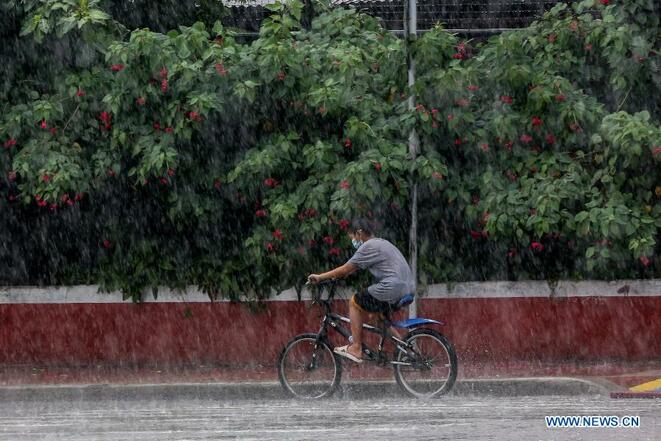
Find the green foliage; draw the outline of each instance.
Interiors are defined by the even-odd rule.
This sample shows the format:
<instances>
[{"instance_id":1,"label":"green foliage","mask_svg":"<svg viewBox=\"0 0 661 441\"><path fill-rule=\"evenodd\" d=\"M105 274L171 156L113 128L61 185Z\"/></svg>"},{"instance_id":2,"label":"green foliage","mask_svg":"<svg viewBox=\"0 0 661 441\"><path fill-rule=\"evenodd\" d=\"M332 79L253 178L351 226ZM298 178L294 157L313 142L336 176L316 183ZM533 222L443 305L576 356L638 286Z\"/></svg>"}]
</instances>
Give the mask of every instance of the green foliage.
<instances>
[{"instance_id":1,"label":"green foliage","mask_svg":"<svg viewBox=\"0 0 661 441\"><path fill-rule=\"evenodd\" d=\"M648 14L652 3L640 0L625 6L587 2L560 4L528 29L501 34L481 43L462 41L438 27L410 43L417 65L417 82L410 90L406 85L405 43L381 28L376 20L348 8L325 11L303 30L301 2L272 5L256 42L241 45L219 21L197 22L163 33L140 27L129 33L106 1L46 1L12 2L14 16L6 32L27 35L16 41L39 48L77 40L78 47L62 69L38 71L21 80L17 71L7 70L8 86L2 91L5 110L0 120L0 182L2 221L0 259L7 269L1 283L100 283L104 290L117 289L139 301L145 288L167 285L178 289L194 283L213 296L264 298L285 287L300 286L306 274L343 263L350 255L346 224L355 215L382 219L384 235L406 250L412 184L419 192L420 278L422 283L486 279L650 277L659 272L657 233L661 222L659 168L661 137L659 100L651 91L658 90L658 20ZM414 162L407 151L410 129L419 133L422 149ZM414 93L418 107L409 110L408 97Z\"/></svg>"}]
</instances>

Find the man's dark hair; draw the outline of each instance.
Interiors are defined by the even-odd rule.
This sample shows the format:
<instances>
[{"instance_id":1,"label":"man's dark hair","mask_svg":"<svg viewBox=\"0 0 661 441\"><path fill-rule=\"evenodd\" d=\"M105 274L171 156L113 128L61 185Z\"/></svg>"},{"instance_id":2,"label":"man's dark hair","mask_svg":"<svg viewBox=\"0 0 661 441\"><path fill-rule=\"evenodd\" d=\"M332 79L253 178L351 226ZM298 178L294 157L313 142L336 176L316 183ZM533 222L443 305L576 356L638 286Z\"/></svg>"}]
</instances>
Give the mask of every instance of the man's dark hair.
<instances>
[{"instance_id":1,"label":"man's dark hair","mask_svg":"<svg viewBox=\"0 0 661 441\"><path fill-rule=\"evenodd\" d=\"M355 232L358 230L362 230L365 233L373 237L378 230L379 226L377 222L373 220L365 218L354 218L351 224L350 231Z\"/></svg>"}]
</instances>

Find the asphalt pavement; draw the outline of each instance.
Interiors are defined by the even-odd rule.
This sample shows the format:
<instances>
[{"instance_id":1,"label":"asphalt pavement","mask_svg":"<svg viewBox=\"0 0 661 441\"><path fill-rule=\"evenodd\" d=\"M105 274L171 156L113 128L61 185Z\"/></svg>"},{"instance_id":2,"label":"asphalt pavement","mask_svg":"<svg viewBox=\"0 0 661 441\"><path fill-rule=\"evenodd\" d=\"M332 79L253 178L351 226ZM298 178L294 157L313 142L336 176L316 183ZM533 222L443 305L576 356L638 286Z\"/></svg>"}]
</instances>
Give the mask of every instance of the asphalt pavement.
<instances>
[{"instance_id":1,"label":"asphalt pavement","mask_svg":"<svg viewBox=\"0 0 661 441\"><path fill-rule=\"evenodd\" d=\"M426 401L398 398L339 398L310 402L276 399L161 398L151 399L122 398L80 399L61 399L54 395L36 400L0 400L0 439L9 441L46 440L88 441L93 440L207 440L230 439L261 440L382 440L402 439L429 440L542 440L657 441L661 439L661 400L614 400L602 395L552 396L451 396ZM640 427L632 428L547 428L545 416L561 416L579 415L598 416L639 416Z\"/></svg>"}]
</instances>

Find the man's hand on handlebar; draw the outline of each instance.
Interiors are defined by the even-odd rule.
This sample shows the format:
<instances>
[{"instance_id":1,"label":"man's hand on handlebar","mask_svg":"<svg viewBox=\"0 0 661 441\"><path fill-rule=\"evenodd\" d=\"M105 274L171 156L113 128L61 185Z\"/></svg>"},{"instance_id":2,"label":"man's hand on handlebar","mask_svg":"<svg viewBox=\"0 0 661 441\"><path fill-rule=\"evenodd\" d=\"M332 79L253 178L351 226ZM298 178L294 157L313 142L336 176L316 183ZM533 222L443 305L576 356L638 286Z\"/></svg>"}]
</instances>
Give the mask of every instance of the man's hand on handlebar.
<instances>
[{"instance_id":1,"label":"man's hand on handlebar","mask_svg":"<svg viewBox=\"0 0 661 441\"><path fill-rule=\"evenodd\" d=\"M311 274L308 276L307 283L310 284L316 284L320 282L322 280L318 274Z\"/></svg>"}]
</instances>

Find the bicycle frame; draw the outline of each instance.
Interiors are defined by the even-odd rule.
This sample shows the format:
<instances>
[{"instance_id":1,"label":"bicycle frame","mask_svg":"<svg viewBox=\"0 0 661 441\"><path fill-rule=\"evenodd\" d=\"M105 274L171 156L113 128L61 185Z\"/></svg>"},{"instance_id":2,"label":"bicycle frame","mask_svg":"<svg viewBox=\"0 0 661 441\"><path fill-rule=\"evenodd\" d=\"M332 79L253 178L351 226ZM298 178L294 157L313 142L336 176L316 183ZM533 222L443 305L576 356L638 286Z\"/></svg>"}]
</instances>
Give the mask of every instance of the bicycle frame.
<instances>
[{"instance_id":1,"label":"bicycle frame","mask_svg":"<svg viewBox=\"0 0 661 441\"><path fill-rule=\"evenodd\" d=\"M413 363L390 360L383 350L386 340L392 341L397 349L405 354L412 353L419 356L416 350L404 341L397 338L389 332L391 322L387 316L381 323L381 327L372 326L363 322L362 329L380 336L379 344L376 352L363 343L362 351L366 356L365 361L374 361L381 365L392 364L411 366ZM324 300L320 298L312 303L320 303L324 308L324 314L319 331L317 335L318 340L328 340L328 329L329 327L347 339L351 336L351 332L344 327L342 323L351 324L350 319L337 313L332 312L331 303L334 298L334 292L335 286L333 283L330 289L328 298Z\"/></svg>"}]
</instances>

